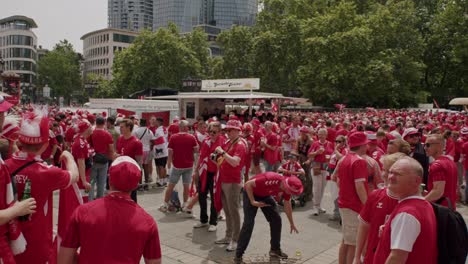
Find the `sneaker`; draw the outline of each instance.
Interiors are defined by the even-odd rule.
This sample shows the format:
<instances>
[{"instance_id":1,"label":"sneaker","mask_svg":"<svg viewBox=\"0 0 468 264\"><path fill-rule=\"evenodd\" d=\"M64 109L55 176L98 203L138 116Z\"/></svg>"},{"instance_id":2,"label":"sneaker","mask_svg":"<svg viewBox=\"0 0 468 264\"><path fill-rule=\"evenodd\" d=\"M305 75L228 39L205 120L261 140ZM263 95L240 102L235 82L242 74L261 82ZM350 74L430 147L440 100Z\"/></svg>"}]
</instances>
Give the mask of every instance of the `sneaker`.
<instances>
[{"instance_id":1,"label":"sneaker","mask_svg":"<svg viewBox=\"0 0 468 264\"><path fill-rule=\"evenodd\" d=\"M319 209L318 208L314 208L312 211L312 213L314 216L318 216L319 214Z\"/></svg>"},{"instance_id":2,"label":"sneaker","mask_svg":"<svg viewBox=\"0 0 468 264\"><path fill-rule=\"evenodd\" d=\"M208 223L203 223L199 222L195 224L194 223L193 228L200 228L208 226Z\"/></svg>"},{"instance_id":3,"label":"sneaker","mask_svg":"<svg viewBox=\"0 0 468 264\"><path fill-rule=\"evenodd\" d=\"M156 183L156 188L164 188L164 185L159 182Z\"/></svg>"},{"instance_id":4,"label":"sneaker","mask_svg":"<svg viewBox=\"0 0 468 264\"><path fill-rule=\"evenodd\" d=\"M209 232L213 232L217 231L217 226L215 225L210 225L208 229Z\"/></svg>"},{"instance_id":5,"label":"sneaker","mask_svg":"<svg viewBox=\"0 0 468 264\"><path fill-rule=\"evenodd\" d=\"M280 249L278 250L270 250L269 255L270 257L274 257L283 259L287 259L288 257L289 256Z\"/></svg>"},{"instance_id":6,"label":"sneaker","mask_svg":"<svg viewBox=\"0 0 468 264\"><path fill-rule=\"evenodd\" d=\"M235 257L233 261L234 263L235 264L244 264L245 262L244 263L242 257Z\"/></svg>"},{"instance_id":7,"label":"sneaker","mask_svg":"<svg viewBox=\"0 0 468 264\"><path fill-rule=\"evenodd\" d=\"M166 213L168 211L169 207L167 203L163 203L159 208L158 210L164 213Z\"/></svg>"},{"instance_id":8,"label":"sneaker","mask_svg":"<svg viewBox=\"0 0 468 264\"><path fill-rule=\"evenodd\" d=\"M231 239L226 237L224 238L223 238L219 240L215 241L215 244L230 244L231 240Z\"/></svg>"},{"instance_id":9,"label":"sneaker","mask_svg":"<svg viewBox=\"0 0 468 264\"><path fill-rule=\"evenodd\" d=\"M225 217L223 213L220 213L218 216L218 220L221 221L225 221Z\"/></svg>"},{"instance_id":10,"label":"sneaker","mask_svg":"<svg viewBox=\"0 0 468 264\"><path fill-rule=\"evenodd\" d=\"M184 215L185 216L191 218L193 217L192 210L187 208L188 207L182 207L182 209L181 210Z\"/></svg>"},{"instance_id":11,"label":"sneaker","mask_svg":"<svg viewBox=\"0 0 468 264\"><path fill-rule=\"evenodd\" d=\"M236 250L237 246L237 242L233 241L231 241L228 246L227 245L226 251L231 252Z\"/></svg>"},{"instance_id":12,"label":"sneaker","mask_svg":"<svg viewBox=\"0 0 468 264\"><path fill-rule=\"evenodd\" d=\"M144 191L149 191L149 186L147 185L146 184L143 188Z\"/></svg>"},{"instance_id":13,"label":"sneaker","mask_svg":"<svg viewBox=\"0 0 468 264\"><path fill-rule=\"evenodd\" d=\"M326 213L326 210L322 208L319 208L318 210L319 214L323 214Z\"/></svg>"}]
</instances>

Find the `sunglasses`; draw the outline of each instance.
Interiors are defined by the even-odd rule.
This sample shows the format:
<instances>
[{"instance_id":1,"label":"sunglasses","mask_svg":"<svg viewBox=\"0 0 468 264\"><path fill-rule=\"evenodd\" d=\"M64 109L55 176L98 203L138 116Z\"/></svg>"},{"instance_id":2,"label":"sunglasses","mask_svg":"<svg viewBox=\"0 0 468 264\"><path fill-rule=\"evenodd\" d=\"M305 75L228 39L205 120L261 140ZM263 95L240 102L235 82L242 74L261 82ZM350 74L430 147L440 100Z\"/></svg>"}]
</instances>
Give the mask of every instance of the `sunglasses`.
<instances>
[{"instance_id":1,"label":"sunglasses","mask_svg":"<svg viewBox=\"0 0 468 264\"><path fill-rule=\"evenodd\" d=\"M391 145L395 144L395 142L393 141L389 141L388 144Z\"/></svg>"},{"instance_id":2,"label":"sunglasses","mask_svg":"<svg viewBox=\"0 0 468 264\"><path fill-rule=\"evenodd\" d=\"M216 134L220 131L215 131L211 130L210 129L209 134Z\"/></svg>"},{"instance_id":3,"label":"sunglasses","mask_svg":"<svg viewBox=\"0 0 468 264\"><path fill-rule=\"evenodd\" d=\"M424 147L428 148L432 146L430 145L434 145L439 144L441 143L433 142L435 143L426 143L425 142Z\"/></svg>"},{"instance_id":4,"label":"sunglasses","mask_svg":"<svg viewBox=\"0 0 468 264\"><path fill-rule=\"evenodd\" d=\"M419 134L414 134L407 136L410 138L414 138L419 137Z\"/></svg>"},{"instance_id":5,"label":"sunglasses","mask_svg":"<svg viewBox=\"0 0 468 264\"><path fill-rule=\"evenodd\" d=\"M342 143L344 141L336 140L335 143Z\"/></svg>"}]
</instances>

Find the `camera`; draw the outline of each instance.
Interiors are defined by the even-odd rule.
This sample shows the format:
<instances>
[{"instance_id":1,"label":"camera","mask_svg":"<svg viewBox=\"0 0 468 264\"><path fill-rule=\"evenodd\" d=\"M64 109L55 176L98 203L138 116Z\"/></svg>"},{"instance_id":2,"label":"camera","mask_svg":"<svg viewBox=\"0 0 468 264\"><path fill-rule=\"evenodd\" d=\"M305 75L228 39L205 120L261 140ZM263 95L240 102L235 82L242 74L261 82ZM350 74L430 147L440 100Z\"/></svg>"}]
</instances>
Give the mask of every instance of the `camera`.
<instances>
[{"instance_id":1,"label":"camera","mask_svg":"<svg viewBox=\"0 0 468 264\"><path fill-rule=\"evenodd\" d=\"M218 153L216 152L210 154L210 158L211 160L216 162L218 157Z\"/></svg>"}]
</instances>

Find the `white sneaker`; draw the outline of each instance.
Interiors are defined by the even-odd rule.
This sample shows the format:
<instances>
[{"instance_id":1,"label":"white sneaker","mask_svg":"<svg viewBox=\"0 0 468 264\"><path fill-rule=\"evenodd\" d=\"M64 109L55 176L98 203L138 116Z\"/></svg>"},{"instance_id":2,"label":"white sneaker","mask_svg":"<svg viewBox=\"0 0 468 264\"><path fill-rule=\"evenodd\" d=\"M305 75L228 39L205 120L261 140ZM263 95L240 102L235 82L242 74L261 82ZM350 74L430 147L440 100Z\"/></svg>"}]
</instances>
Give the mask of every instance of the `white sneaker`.
<instances>
[{"instance_id":1,"label":"white sneaker","mask_svg":"<svg viewBox=\"0 0 468 264\"><path fill-rule=\"evenodd\" d=\"M215 232L217 230L217 226L213 225L210 225L208 229L209 232Z\"/></svg>"},{"instance_id":2,"label":"white sneaker","mask_svg":"<svg viewBox=\"0 0 468 264\"><path fill-rule=\"evenodd\" d=\"M193 228L200 228L208 226L208 223L203 223L199 222L195 224L194 223Z\"/></svg>"},{"instance_id":3,"label":"white sneaker","mask_svg":"<svg viewBox=\"0 0 468 264\"><path fill-rule=\"evenodd\" d=\"M192 210L185 207L182 208L182 213L183 213L185 217L192 218L193 218Z\"/></svg>"},{"instance_id":4,"label":"white sneaker","mask_svg":"<svg viewBox=\"0 0 468 264\"><path fill-rule=\"evenodd\" d=\"M314 208L312 211L312 213L314 216L318 216L319 214L319 209L318 208Z\"/></svg>"},{"instance_id":5,"label":"white sneaker","mask_svg":"<svg viewBox=\"0 0 468 264\"><path fill-rule=\"evenodd\" d=\"M159 208L159 212L160 211L164 213L166 213L168 211L169 207L167 203L163 203Z\"/></svg>"},{"instance_id":6,"label":"white sneaker","mask_svg":"<svg viewBox=\"0 0 468 264\"><path fill-rule=\"evenodd\" d=\"M318 210L319 214L323 214L326 213L326 210L322 208L319 208Z\"/></svg>"},{"instance_id":7,"label":"white sneaker","mask_svg":"<svg viewBox=\"0 0 468 264\"><path fill-rule=\"evenodd\" d=\"M225 217L224 213L221 212L218 216L218 220L221 221L225 221Z\"/></svg>"},{"instance_id":8,"label":"white sneaker","mask_svg":"<svg viewBox=\"0 0 468 264\"><path fill-rule=\"evenodd\" d=\"M226 251L231 252L236 250L237 246L237 242L231 240L230 244L227 246Z\"/></svg>"}]
</instances>

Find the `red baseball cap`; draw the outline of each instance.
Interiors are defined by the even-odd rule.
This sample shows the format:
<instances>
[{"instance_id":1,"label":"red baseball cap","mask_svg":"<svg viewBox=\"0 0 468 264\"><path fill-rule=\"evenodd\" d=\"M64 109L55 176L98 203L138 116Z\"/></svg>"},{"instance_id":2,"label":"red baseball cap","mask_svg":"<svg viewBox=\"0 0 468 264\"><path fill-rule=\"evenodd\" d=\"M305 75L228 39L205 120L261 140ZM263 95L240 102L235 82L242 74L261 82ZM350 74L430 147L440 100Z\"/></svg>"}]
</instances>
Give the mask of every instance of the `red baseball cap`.
<instances>
[{"instance_id":1,"label":"red baseball cap","mask_svg":"<svg viewBox=\"0 0 468 264\"><path fill-rule=\"evenodd\" d=\"M369 141L365 133L361 132L352 132L348 137L348 144L350 148L356 147L368 144L369 142Z\"/></svg>"},{"instance_id":2,"label":"red baseball cap","mask_svg":"<svg viewBox=\"0 0 468 264\"><path fill-rule=\"evenodd\" d=\"M134 159L127 156L120 156L113 161L109 169L109 185L119 191L128 192L135 190L138 186L141 176L141 170L139 166Z\"/></svg>"}]
</instances>

